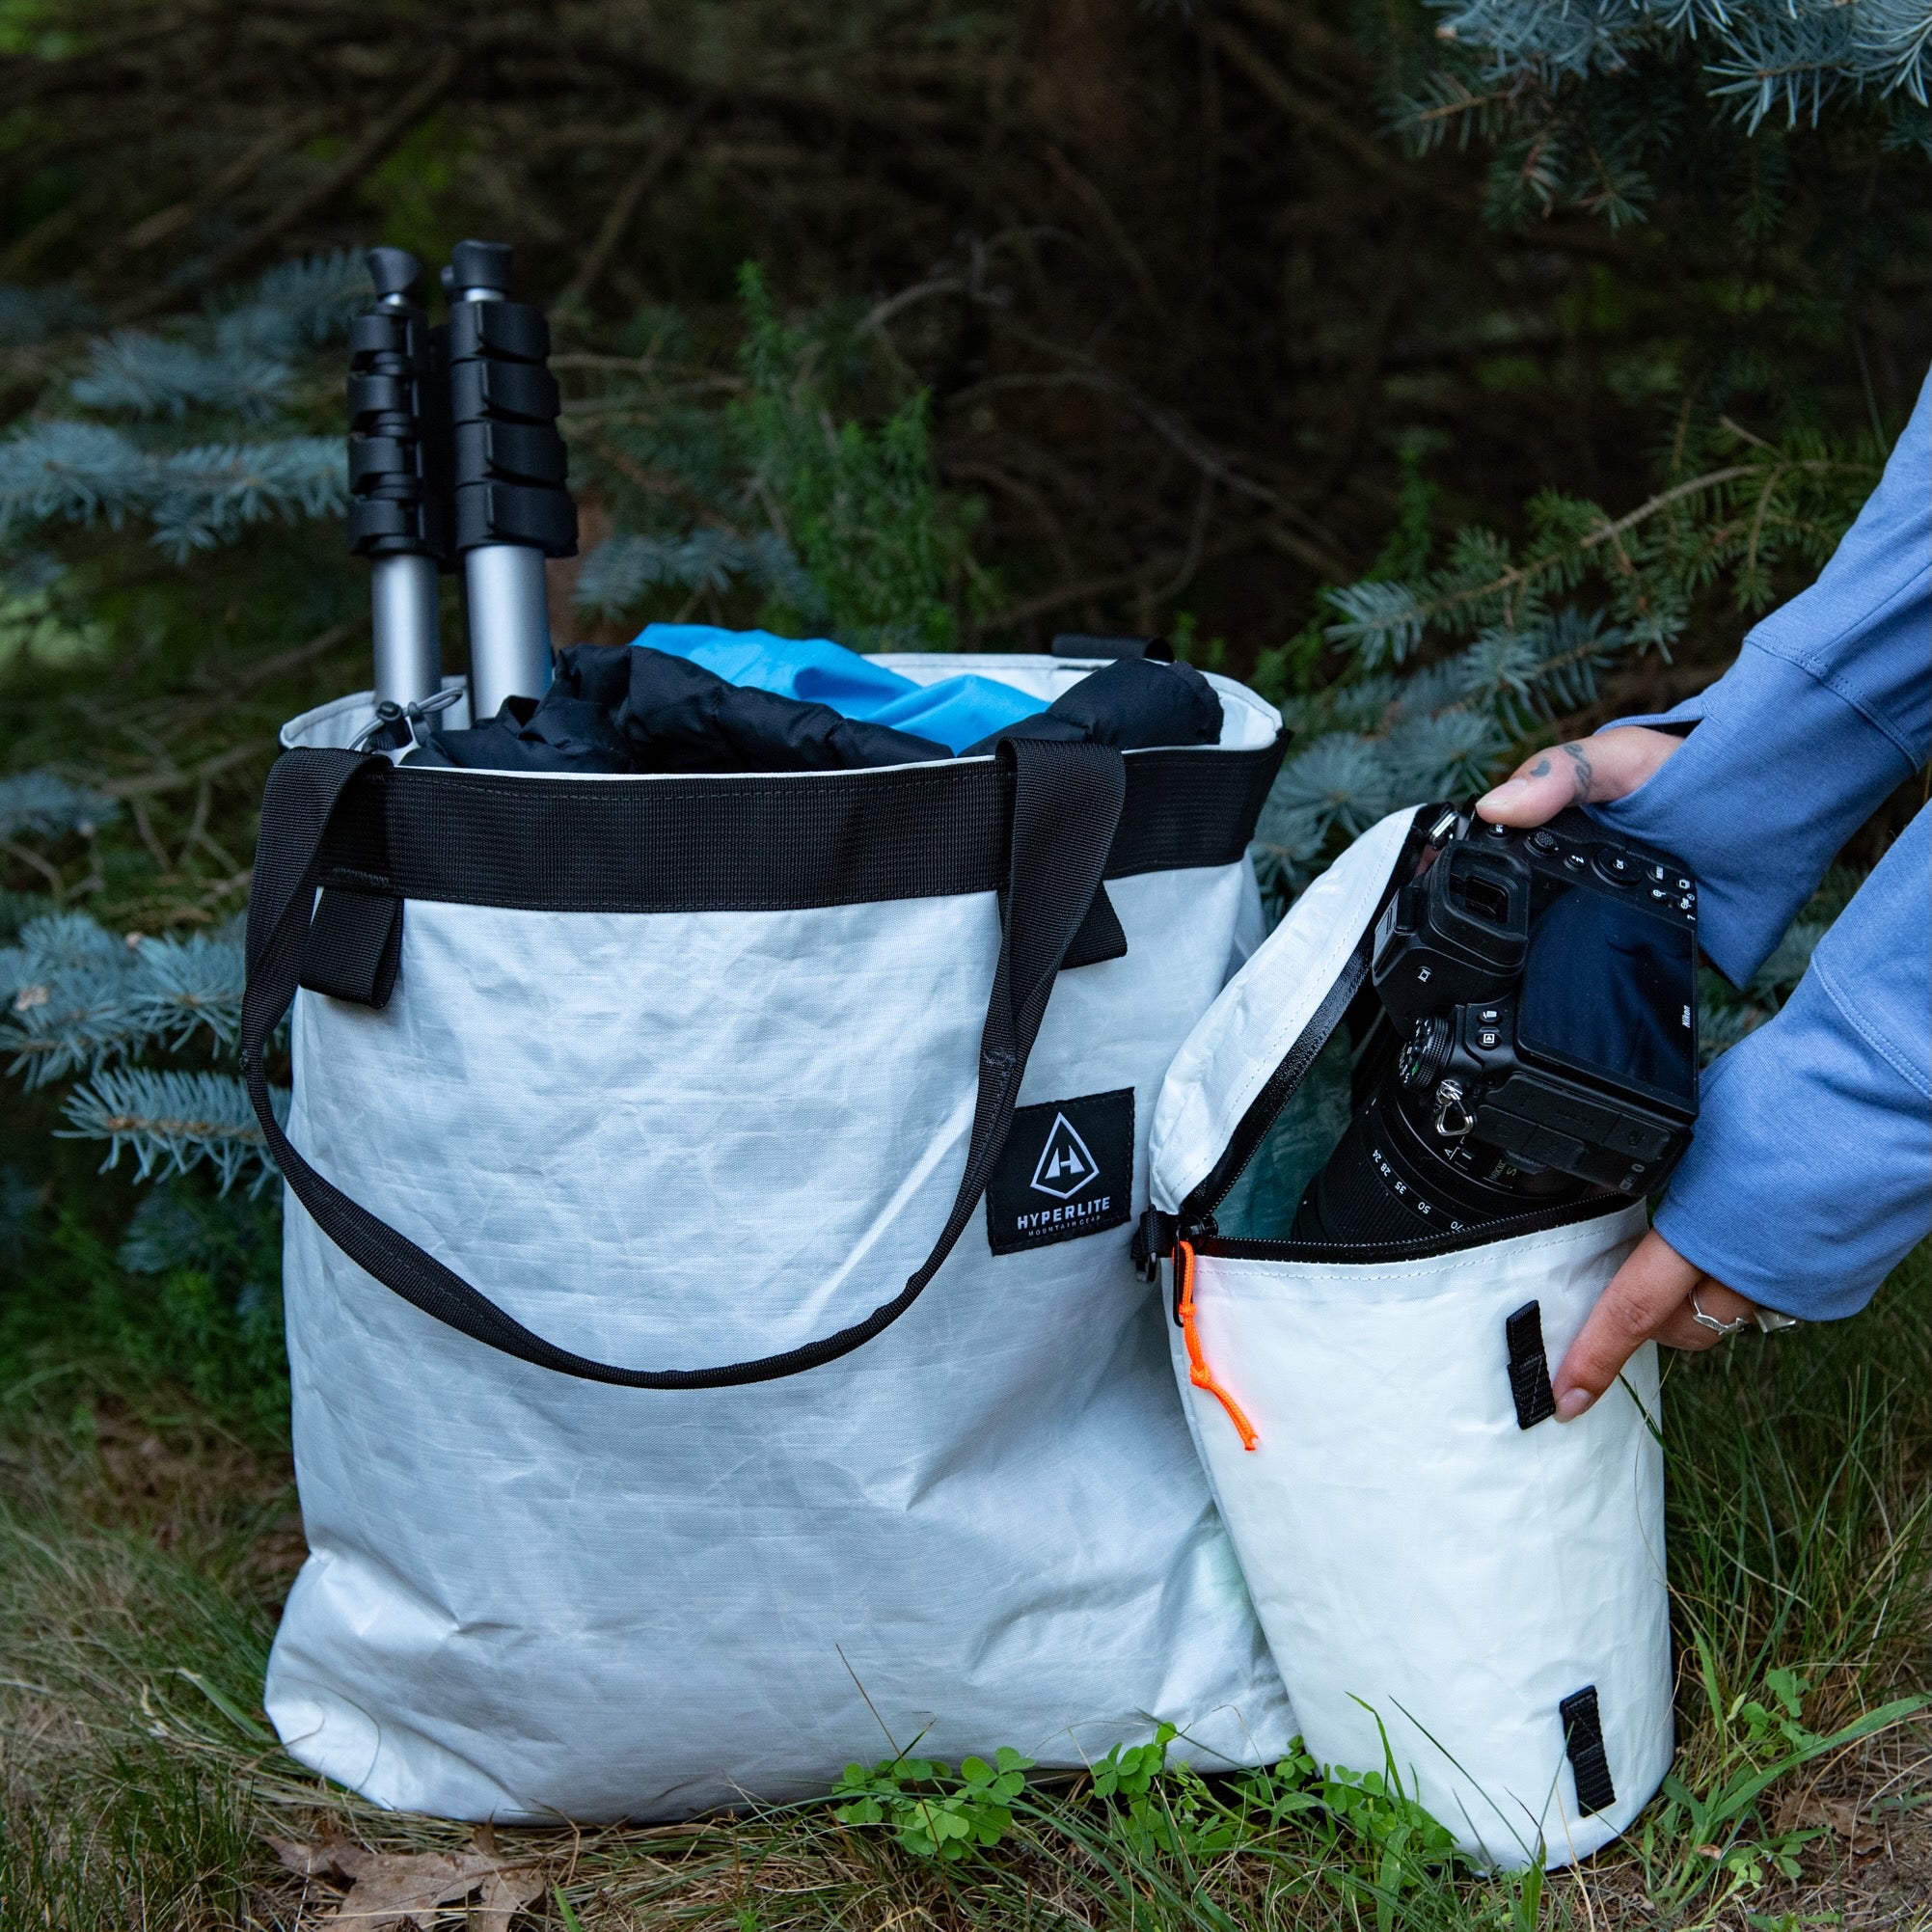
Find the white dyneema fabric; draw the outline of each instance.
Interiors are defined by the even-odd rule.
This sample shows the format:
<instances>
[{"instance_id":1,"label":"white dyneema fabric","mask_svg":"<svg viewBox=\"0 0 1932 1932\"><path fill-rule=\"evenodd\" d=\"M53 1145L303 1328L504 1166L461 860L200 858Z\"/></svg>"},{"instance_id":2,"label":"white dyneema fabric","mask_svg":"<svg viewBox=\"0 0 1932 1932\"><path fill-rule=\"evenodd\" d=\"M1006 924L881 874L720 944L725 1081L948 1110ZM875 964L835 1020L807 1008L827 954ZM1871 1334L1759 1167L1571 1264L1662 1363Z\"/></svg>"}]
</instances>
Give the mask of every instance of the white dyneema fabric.
<instances>
[{"instance_id":1,"label":"white dyneema fabric","mask_svg":"<svg viewBox=\"0 0 1932 1932\"><path fill-rule=\"evenodd\" d=\"M1673 1715L1656 1348L1646 1344L1607 1397L1578 1422L1519 1429L1506 1371L1505 1320L1536 1298L1553 1366L1644 1229L1644 1210L1636 1205L1597 1220L1401 1265L1340 1265L1198 1258L1195 1291L1202 1351L1254 1426L1259 1447L1245 1454L1219 1404L1188 1388L1197 1438L1309 1747L1323 1762L1382 1771L1386 1748L1407 1789L1472 1852L1503 1866L1526 1865L1540 1846L1551 1867L1587 1856L1622 1832L1654 1794L1673 1759ZM1580 1812L1559 1711L1564 1699L1593 1685L1617 1802L1602 1813ZM1177 1331L1174 1365L1184 1387L1188 1368Z\"/></svg>"},{"instance_id":2,"label":"white dyneema fabric","mask_svg":"<svg viewBox=\"0 0 1932 1932\"><path fill-rule=\"evenodd\" d=\"M270 1659L266 1708L295 1756L386 1806L478 1820L665 1818L826 1789L846 1763L908 1748L947 1760L1011 1744L1045 1765L1076 1766L1170 1720L1204 1768L1266 1761L1283 1752L1295 1726L1174 1395L1157 1295L1130 1268L1128 1227L1019 1253L992 1254L982 1210L919 1302L854 1354L792 1378L741 1388L649 1393L576 1380L508 1359L422 1315L350 1264L290 1199L285 1257L296 1460L309 1548ZM608 1362L679 1368L768 1355L850 1323L897 1293L945 1221L965 1157L999 918L992 893L803 911L647 914L551 913L409 901L395 997L380 1012L302 993L293 1015L293 1141L323 1174L551 1341ZM1166 1065L1253 939L1254 879L1246 862L1110 880L1128 955L1060 974L1020 1097L1021 1106L1126 1089L1133 1094L1133 1213L1147 1204L1147 1129ZM293 741L342 744L368 712L327 706ZM1265 742L1266 707L1240 693L1233 744Z\"/></svg>"},{"instance_id":3,"label":"white dyneema fabric","mask_svg":"<svg viewBox=\"0 0 1932 1932\"><path fill-rule=\"evenodd\" d=\"M1673 1712L1656 1348L1645 1347L1611 1392L1578 1422L1520 1428L1509 1375L1508 1317L1535 1300L1552 1370L1646 1224L1641 1205L1588 1220L1422 1260L1358 1265L1200 1253L1193 1264L1197 1336L1204 1360L1253 1427L1257 1447L1247 1450L1215 1396L1193 1386L1183 1331L1169 1324L1170 1355L1192 1430L1310 1751L1323 1764L1396 1774L1467 1851L1504 1867L1581 1859L1625 1830L1658 1788L1673 1757ZM1170 1213L1211 1173L1251 1104L1315 1015L1373 920L1416 814L1409 808L1372 828L1301 897L1177 1052L1155 1113L1152 1198ZM1565 1747L1563 1701L1593 1686L1615 1803L1584 1814Z\"/></svg>"}]
</instances>

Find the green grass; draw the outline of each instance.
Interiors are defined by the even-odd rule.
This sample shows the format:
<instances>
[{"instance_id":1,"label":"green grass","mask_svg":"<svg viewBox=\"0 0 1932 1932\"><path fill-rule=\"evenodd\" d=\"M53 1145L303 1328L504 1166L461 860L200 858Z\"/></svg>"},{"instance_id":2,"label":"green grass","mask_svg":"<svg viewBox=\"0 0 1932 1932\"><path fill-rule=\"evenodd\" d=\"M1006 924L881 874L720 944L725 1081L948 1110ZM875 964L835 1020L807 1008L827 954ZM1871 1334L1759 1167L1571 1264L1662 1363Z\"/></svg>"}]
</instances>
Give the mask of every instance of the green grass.
<instances>
[{"instance_id":1,"label":"green grass","mask_svg":"<svg viewBox=\"0 0 1932 1932\"><path fill-rule=\"evenodd\" d=\"M1456 1868L1399 1800L1309 1779L1208 1782L1137 1759L1101 1778L1000 1789L868 1782L886 1801L869 1809L853 1794L771 1814L654 1829L495 1834L498 1853L542 1861L550 1884L517 1925L718 1928L718 1932L893 1927L1349 1928L1349 1932L1726 1925L1747 1932L1932 1923L1932 1726L1912 1718L1834 1743L1932 1679L1932 1260L1921 1250L1858 1321L1739 1343L1672 1367L1666 1391L1681 1744L1673 1783L1629 1836L1579 1870L1506 1882ZM334 1910L335 1890L283 1869L266 1840L347 1837L386 1850L456 1849L474 1840L467 1829L379 1813L292 1764L268 1734L257 1701L276 1607L301 1555L289 1467L250 1391L192 1366L177 1318L122 1279L119 1324L97 1321L113 1265L54 1232L37 1243L1 1296L0 1421L0 1928L202 1928L318 1924ZM932 1842L917 1803L965 1790L951 1812L984 1820L1002 1799L1012 1817L995 1844L935 1861L900 1841Z\"/></svg>"}]
</instances>

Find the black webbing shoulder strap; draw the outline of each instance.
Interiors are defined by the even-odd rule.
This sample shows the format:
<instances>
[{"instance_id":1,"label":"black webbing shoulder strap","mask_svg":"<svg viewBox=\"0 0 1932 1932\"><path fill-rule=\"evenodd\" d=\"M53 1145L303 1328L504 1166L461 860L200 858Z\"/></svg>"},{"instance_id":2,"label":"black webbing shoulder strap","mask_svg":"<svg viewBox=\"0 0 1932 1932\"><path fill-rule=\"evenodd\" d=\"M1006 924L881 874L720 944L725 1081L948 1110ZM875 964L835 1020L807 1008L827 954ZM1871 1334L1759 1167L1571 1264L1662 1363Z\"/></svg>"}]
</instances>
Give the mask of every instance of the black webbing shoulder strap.
<instances>
[{"instance_id":1,"label":"black webbing shoulder strap","mask_svg":"<svg viewBox=\"0 0 1932 1932\"><path fill-rule=\"evenodd\" d=\"M303 748L286 751L272 769L265 792L248 920L240 1058L256 1114L284 1179L316 1224L353 1262L411 1304L473 1339L527 1362L587 1380L640 1389L695 1389L736 1386L783 1377L836 1360L878 1335L908 1310L938 1272L974 1212L1010 1129L1022 1076L1060 967L1100 889L1125 797L1125 769L1120 751L1092 744L1020 740L1003 743L997 755L1014 781L1003 935L981 1041L976 1105L966 1165L952 1209L928 1257L896 1295L841 1331L780 1353L713 1368L655 1370L617 1366L580 1356L534 1334L462 1278L342 1192L306 1161L274 1117L262 1051L295 996L330 819L356 775L387 761L344 750Z\"/></svg>"}]
</instances>

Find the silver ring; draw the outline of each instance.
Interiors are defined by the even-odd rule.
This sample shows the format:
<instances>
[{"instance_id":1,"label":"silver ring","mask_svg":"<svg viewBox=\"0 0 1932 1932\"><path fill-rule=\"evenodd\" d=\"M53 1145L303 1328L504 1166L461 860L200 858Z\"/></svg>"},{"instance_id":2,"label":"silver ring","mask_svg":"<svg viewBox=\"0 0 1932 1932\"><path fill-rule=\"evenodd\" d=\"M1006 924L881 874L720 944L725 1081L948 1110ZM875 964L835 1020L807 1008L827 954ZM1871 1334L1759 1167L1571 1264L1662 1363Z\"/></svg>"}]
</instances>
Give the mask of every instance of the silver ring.
<instances>
[{"instance_id":1,"label":"silver ring","mask_svg":"<svg viewBox=\"0 0 1932 1932\"><path fill-rule=\"evenodd\" d=\"M1751 1314L1742 1315L1728 1321L1721 1320L1702 1310L1695 1292L1689 1295L1694 1320L1721 1338L1731 1338L1754 1324Z\"/></svg>"}]
</instances>

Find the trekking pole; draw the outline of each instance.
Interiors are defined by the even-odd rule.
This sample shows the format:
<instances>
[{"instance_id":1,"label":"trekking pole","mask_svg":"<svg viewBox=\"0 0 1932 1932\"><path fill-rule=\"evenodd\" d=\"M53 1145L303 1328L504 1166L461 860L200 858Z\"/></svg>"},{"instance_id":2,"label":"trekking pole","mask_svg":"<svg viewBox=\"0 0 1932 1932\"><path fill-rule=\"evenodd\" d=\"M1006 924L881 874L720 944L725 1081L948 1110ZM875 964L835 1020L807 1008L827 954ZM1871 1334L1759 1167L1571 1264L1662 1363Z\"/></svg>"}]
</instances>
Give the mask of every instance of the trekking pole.
<instances>
[{"instance_id":1,"label":"trekking pole","mask_svg":"<svg viewBox=\"0 0 1932 1932\"><path fill-rule=\"evenodd\" d=\"M449 300L448 365L453 439L454 550L462 556L470 645L472 716L478 724L495 716L506 697L540 697L552 675L545 558L576 555L577 511L565 486L568 457L556 424L561 402L555 379L545 365L550 347L548 324L538 308L507 299L511 250L507 245L470 240L458 244L441 277Z\"/></svg>"},{"instance_id":2,"label":"trekking pole","mask_svg":"<svg viewBox=\"0 0 1932 1932\"><path fill-rule=\"evenodd\" d=\"M441 682L437 567L447 540L443 501L430 484L423 418L430 347L426 318L414 297L421 278L420 261L404 250L378 246L366 259L377 294L376 304L351 321L348 387L351 551L370 559L375 697L400 706L437 695Z\"/></svg>"}]
</instances>

